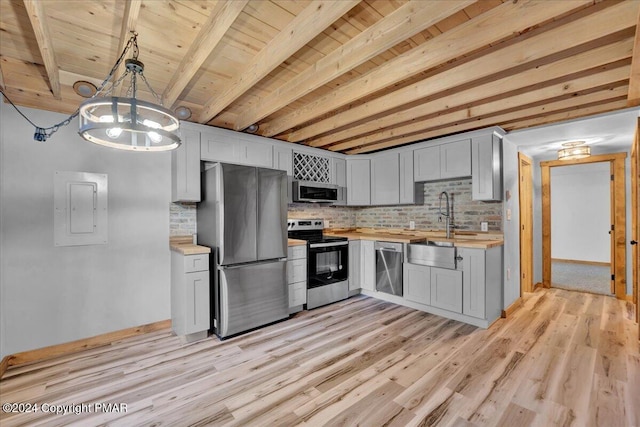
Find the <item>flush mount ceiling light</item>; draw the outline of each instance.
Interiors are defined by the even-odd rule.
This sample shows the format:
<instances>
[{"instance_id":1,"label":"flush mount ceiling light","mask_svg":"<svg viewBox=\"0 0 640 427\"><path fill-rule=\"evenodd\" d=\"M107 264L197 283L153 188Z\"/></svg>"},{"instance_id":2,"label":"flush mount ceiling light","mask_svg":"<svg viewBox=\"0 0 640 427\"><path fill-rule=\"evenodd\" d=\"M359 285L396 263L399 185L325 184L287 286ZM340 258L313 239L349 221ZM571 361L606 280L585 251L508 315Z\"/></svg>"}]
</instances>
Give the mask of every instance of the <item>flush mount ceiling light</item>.
<instances>
[{"instance_id":1,"label":"flush mount ceiling light","mask_svg":"<svg viewBox=\"0 0 640 427\"><path fill-rule=\"evenodd\" d=\"M256 133L259 127L259 125L254 123L255 124L252 124L245 129L245 132L253 134Z\"/></svg>"},{"instance_id":2,"label":"flush mount ceiling light","mask_svg":"<svg viewBox=\"0 0 640 427\"><path fill-rule=\"evenodd\" d=\"M590 147L586 145L584 141L575 141L575 142L562 143L562 149L558 150L558 160L573 160L578 159L585 158L590 156Z\"/></svg>"},{"instance_id":3,"label":"flush mount ceiling light","mask_svg":"<svg viewBox=\"0 0 640 427\"><path fill-rule=\"evenodd\" d=\"M192 114L192 112L188 107L182 106L178 106L174 111L177 116L180 120L186 120L190 118Z\"/></svg>"},{"instance_id":4,"label":"flush mount ceiling light","mask_svg":"<svg viewBox=\"0 0 640 427\"><path fill-rule=\"evenodd\" d=\"M86 81L76 81L73 85L73 89L76 94L80 96L85 98L89 98L94 97L98 90L94 83Z\"/></svg>"},{"instance_id":5,"label":"flush mount ceiling light","mask_svg":"<svg viewBox=\"0 0 640 427\"><path fill-rule=\"evenodd\" d=\"M177 148L181 144L178 136L179 120L173 112L161 105L160 96L152 89L144 75L144 64L138 60L137 33L133 33L117 62L95 95L81 104L79 108L79 133L84 139L97 144L118 149L134 151L165 151ZM143 81L150 92L157 99L158 104L137 99L137 90L138 78ZM133 51L132 58L125 60L125 72L121 77L114 81L105 89L129 49ZM118 86L128 78L131 80L125 97L112 96Z\"/></svg>"}]
</instances>

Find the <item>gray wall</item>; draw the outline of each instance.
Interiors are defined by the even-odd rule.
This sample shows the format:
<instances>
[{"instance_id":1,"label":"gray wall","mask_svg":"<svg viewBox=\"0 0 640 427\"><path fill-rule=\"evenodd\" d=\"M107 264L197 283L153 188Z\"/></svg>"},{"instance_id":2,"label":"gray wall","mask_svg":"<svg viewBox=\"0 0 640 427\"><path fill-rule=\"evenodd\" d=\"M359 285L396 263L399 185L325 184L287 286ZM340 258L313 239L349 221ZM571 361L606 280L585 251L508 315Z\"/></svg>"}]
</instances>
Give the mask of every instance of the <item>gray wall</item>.
<instances>
[{"instance_id":1,"label":"gray wall","mask_svg":"<svg viewBox=\"0 0 640 427\"><path fill-rule=\"evenodd\" d=\"M504 239L504 268L503 277L504 285L503 308L507 308L520 297L520 254L519 211L519 169L518 151L516 146L505 138L503 141L503 193L504 207L503 221ZM507 220L507 210L511 210L511 220ZM510 194L507 199L507 192Z\"/></svg>"},{"instance_id":2,"label":"gray wall","mask_svg":"<svg viewBox=\"0 0 640 427\"><path fill-rule=\"evenodd\" d=\"M97 146L81 139L77 134L77 120L60 130L46 143L37 143L31 138L35 130L7 104L0 102L1 133L0 142L1 183L0 190L0 231L1 355L49 346L170 318L170 256L168 247L170 190L170 154L124 152ZM53 224L53 177L56 170L108 173L108 244L70 247L54 247ZM50 126L66 117L59 114L24 108L23 112L38 125Z\"/></svg>"}]
</instances>

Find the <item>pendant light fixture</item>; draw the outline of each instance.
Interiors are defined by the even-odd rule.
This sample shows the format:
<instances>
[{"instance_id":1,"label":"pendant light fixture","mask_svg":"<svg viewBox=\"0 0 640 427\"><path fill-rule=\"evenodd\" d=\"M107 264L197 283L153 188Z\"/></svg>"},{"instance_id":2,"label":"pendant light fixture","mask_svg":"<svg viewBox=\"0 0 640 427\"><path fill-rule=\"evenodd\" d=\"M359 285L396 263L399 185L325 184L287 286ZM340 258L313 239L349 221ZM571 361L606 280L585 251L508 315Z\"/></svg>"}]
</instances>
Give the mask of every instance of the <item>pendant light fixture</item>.
<instances>
[{"instance_id":1,"label":"pendant light fixture","mask_svg":"<svg viewBox=\"0 0 640 427\"><path fill-rule=\"evenodd\" d=\"M180 145L179 130L179 121L172 111L162 106L161 98L151 87L144 75L144 64L138 60L137 32L133 34L113 68L95 95L80 104L79 111L79 133L84 139L97 144L122 150L139 151L165 151L175 149ZM158 104L137 99L138 80L142 80L150 92L157 100ZM125 60L125 73L119 78L108 85L130 48L133 57ZM130 84L124 97L113 96L116 90L129 77Z\"/></svg>"},{"instance_id":2,"label":"pendant light fixture","mask_svg":"<svg viewBox=\"0 0 640 427\"><path fill-rule=\"evenodd\" d=\"M590 147L586 145L584 141L575 141L575 142L562 143L562 149L558 150L558 160L573 160L578 159L585 158L590 156Z\"/></svg>"}]
</instances>

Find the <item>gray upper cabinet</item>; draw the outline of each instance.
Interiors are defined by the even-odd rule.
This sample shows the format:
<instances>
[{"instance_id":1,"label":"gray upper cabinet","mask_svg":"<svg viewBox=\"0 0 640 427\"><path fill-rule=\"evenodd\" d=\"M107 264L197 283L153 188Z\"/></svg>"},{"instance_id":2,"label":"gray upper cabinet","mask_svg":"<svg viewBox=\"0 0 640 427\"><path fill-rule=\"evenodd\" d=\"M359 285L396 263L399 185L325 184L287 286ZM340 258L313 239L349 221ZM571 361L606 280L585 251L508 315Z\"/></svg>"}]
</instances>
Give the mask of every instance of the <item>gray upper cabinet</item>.
<instances>
[{"instance_id":1,"label":"gray upper cabinet","mask_svg":"<svg viewBox=\"0 0 640 427\"><path fill-rule=\"evenodd\" d=\"M237 138L234 136L224 136L214 132L202 131L201 134L201 159L204 161L210 161L228 163L238 163L239 156Z\"/></svg>"},{"instance_id":2,"label":"gray upper cabinet","mask_svg":"<svg viewBox=\"0 0 640 427\"><path fill-rule=\"evenodd\" d=\"M347 183L346 172L346 160L339 158L332 158L331 173L331 184L337 185L341 187L346 187Z\"/></svg>"},{"instance_id":3,"label":"gray upper cabinet","mask_svg":"<svg viewBox=\"0 0 640 427\"><path fill-rule=\"evenodd\" d=\"M182 133L182 144L176 149L171 152L172 159L171 163L172 171L172 202L199 202L201 199L200 174L200 132L183 128Z\"/></svg>"},{"instance_id":4,"label":"gray upper cabinet","mask_svg":"<svg viewBox=\"0 0 640 427\"><path fill-rule=\"evenodd\" d=\"M473 138L471 143L472 153L472 196L473 200L489 201L498 201L502 200L501 151L501 138L493 133L491 134L478 136Z\"/></svg>"},{"instance_id":5,"label":"gray upper cabinet","mask_svg":"<svg viewBox=\"0 0 640 427\"><path fill-rule=\"evenodd\" d=\"M273 168L274 164L273 159L273 145L268 140L260 141L250 141L241 137L239 140L240 147L240 162L247 165L268 168Z\"/></svg>"},{"instance_id":6,"label":"gray upper cabinet","mask_svg":"<svg viewBox=\"0 0 640 427\"><path fill-rule=\"evenodd\" d=\"M399 201L400 204L423 204L424 200L424 188L423 184L414 182L414 154L413 150L406 150L399 153L400 174Z\"/></svg>"},{"instance_id":7,"label":"gray upper cabinet","mask_svg":"<svg viewBox=\"0 0 640 427\"><path fill-rule=\"evenodd\" d=\"M393 152L373 156L371 159L371 205L387 205L398 204L400 201L400 174L399 153Z\"/></svg>"},{"instance_id":8,"label":"gray upper cabinet","mask_svg":"<svg viewBox=\"0 0 640 427\"><path fill-rule=\"evenodd\" d=\"M464 140L441 145L440 150L441 179L446 179L471 176L471 141L468 139Z\"/></svg>"},{"instance_id":9,"label":"gray upper cabinet","mask_svg":"<svg viewBox=\"0 0 640 427\"><path fill-rule=\"evenodd\" d=\"M353 159L347 159L346 163L347 169L347 205L371 205L371 191L370 168L370 159L355 158Z\"/></svg>"},{"instance_id":10,"label":"gray upper cabinet","mask_svg":"<svg viewBox=\"0 0 640 427\"><path fill-rule=\"evenodd\" d=\"M273 168L281 170L286 171L288 176L293 176L293 152L292 148L288 147L274 146L274 157Z\"/></svg>"},{"instance_id":11,"label":"gray upper cabinet","mask_svg":"<svg viewBox=\"0 0 640 427\"><path fill-rule=\"evenodd\" d=\"M437 180L440 179L440 146L433 146L431 147L427 147L420 149L414 150L414 181L416 182Z\"/></svg>"},{"instance_id":12,"label":"gray upper cabinet","mask_svg":"<svg viewBox=\"0 0 640 427\"><path fill-rule=\"evenodd\" d=\"M239 134L234 134L233 132L217 129L206 130L201 132L201 160L208 161L247 165L260 167L273 168L274 164L273 159L273 145L269 139Z\"/></svg>"},{"instance_id":13,"label":"gray upper cabinet","mask_svg":"<svg viewBox=\"0 0 640 427\"><path fill-rule=\"evenodd\" d=\"M471 139L466 139L435 146L422 148L414 151L414 180L417 182L456 178L471 176Z\"/></svg>"}]
</instances>

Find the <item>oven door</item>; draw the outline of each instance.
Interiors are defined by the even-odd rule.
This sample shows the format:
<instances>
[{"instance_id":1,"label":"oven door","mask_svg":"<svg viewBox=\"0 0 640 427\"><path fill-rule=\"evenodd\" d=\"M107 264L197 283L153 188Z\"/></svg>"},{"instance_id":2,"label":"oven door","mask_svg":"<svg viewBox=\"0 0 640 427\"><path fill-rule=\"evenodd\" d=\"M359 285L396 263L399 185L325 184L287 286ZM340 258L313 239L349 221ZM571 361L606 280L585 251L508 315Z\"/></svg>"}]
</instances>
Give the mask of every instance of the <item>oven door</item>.
<instances>
[{"instance_id":1,"label":"oven door","mask_svg":"<svg viewBox=\"0 0 640 427\"><path fill-rule=\"evenodd\" d=\"M310 289L348 280L348 242L343 242L321 243L311 243L309 247L308 272L308 288Z\"/></svg>"}]
</instances>

